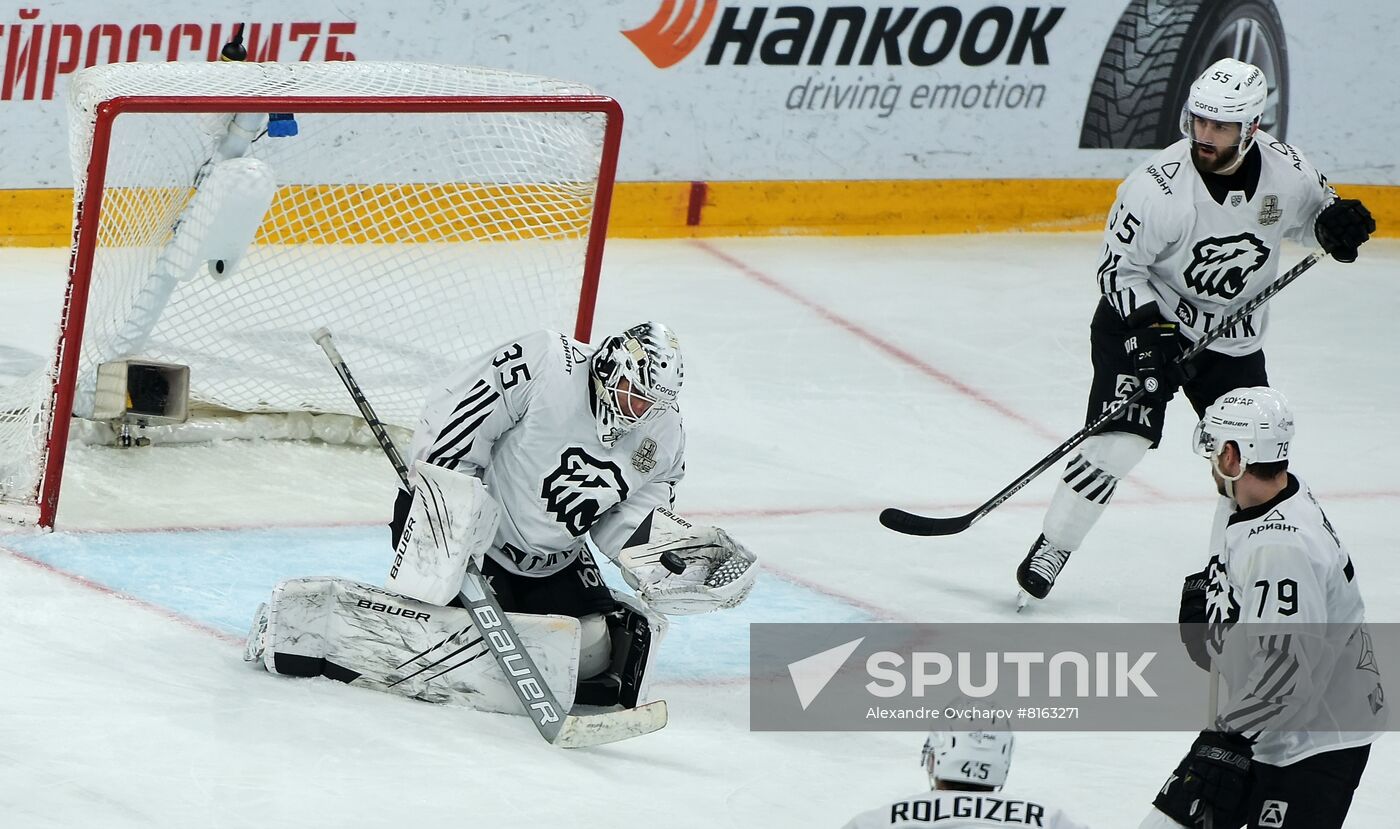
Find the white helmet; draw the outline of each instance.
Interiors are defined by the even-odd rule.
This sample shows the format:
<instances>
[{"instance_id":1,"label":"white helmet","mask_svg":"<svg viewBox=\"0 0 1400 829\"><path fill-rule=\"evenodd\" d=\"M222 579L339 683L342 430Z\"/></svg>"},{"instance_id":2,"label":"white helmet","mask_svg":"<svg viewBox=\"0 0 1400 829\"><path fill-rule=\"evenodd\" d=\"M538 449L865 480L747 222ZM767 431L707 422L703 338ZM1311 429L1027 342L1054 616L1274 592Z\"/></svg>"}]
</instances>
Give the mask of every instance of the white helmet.
<instances>
[{"instance_id":1,"label":"white helmet","mask_svg":"<svg viewBox=\"0 0 1400 829\"><path fill-rule=\"evenodd\" d=\"M1194 141L1193 116L1223 122L1241 124L1241 130L1238 148L1242 156L1253 140L1254 129L1259 123L1264 112L1268 94L1267 82L1262 71L1256 66L1231 58L1224 58L1212 64L1192 85L1181 114L1181 129L1184 136Z\"/></svg>"},{"instance_id":2,"label":"white helmet","mask_svg":"<svg viewBox=\"0 0 1400 829\"><path fill-rule=\"evenodd\" d=\"M1248 463L1269 463L1288 459L1290 446L1295 431L1293 414L1286 399L1279 391L1266 387L1239 388L1225 394L1207 409L1203 418L1196 427L1193 442L1196 453L1215 462L1227 441L1236 443L1241 457L1241 476Z\"/></svg>"},{"instance_id":3,"label":"white helmet","mask_svg":"<svg viewBox=\"0 0 1400 829\"><path fill-rule=\"evenodd\" d=\"M683 365L678 339L669 328L657 322L645 322L604 340L590 360L592 394L589 401L596 420L598 437L605 446L611 446L631 430L673 408L683 381Z\"/></svg>"},{"instance_id":4,"label":"white helmet","mask_svg":"<svg viewBox=\"0 0 1400 829\"><path fill-rule=\"evenodd\" d=\"M938 781L952 782L985 786L998 789L1004 785L1009 772L1014 739L1007 722L1002 716L978 722L980 729L967 731L931 730L923 747L921 759L929 778L930 787L935 789ZM972 720L962 720L967 724L972 724Z\"/></svg>"}]
</instances>

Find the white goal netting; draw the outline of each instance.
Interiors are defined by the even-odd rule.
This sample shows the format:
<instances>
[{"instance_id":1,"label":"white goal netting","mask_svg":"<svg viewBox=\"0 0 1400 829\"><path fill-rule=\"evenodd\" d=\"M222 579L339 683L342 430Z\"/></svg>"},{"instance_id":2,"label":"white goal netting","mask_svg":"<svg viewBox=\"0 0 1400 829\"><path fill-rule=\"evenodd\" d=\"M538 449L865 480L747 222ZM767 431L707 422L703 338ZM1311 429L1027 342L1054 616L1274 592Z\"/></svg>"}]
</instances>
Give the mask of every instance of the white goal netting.
<instances>
[{"instance_id":1,"label":"white goal netting","mask_svg":"<svg viewBox=\"0 0 1400 829\"><path fill-rule=\"evenodd\" d=\"M77 363L55 360L54 367L0 391L0 504L27 512L57 485L45 479L45 458L55 450L50 421L90 414L97 365L133 356L189 366L192 403L235 412L355 412L355 407L308 332L326 325L384 421L411 428L428 382L493 344L536 327L583 333L593 310L585 276L596 278L603 228L596 220L610 190L619 114L614 103L577 84L480 68L355 62L315 64L120 64L87 69L73 76L69 100L77 239L59 354L76 349Z\"/></svg>"}]
</instances>

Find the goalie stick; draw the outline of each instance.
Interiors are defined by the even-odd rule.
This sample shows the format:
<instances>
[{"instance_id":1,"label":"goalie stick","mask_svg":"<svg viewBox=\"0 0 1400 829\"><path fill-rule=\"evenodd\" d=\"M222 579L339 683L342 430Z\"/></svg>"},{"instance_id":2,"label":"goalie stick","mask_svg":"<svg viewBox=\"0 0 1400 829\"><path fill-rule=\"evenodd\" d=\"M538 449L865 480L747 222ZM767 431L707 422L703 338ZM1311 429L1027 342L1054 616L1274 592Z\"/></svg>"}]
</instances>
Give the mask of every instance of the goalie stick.
<instances>
[{"instance_id":1,"label":"goalie stick","mask_svg":"<svg viewBox=\"0 0 1400 829\"><path fill-rule=\"evenodd\" d=\"M962 532L1009 499L1086 439L1100 432L1147 393L1140 385L1134 392L1065 441L990 499L969 513L954 517L942 518L919 515L895 508L887 508L880 513L879 520L886 528L905 534L923 536L945 536ZM1325 253L1313 251L1206 334L1176 360L1177 366L1186 363L1228 332L1239 322L1324 257Z\"/></svg>"},{"instance_id":2,"label":"goalie stick","mask_svg":"<svg viewBox=\"0 0 1400 829\"><path fill-rule=\"evenodd\" d=\"M667 707L664 700L657 700L631 709L580 716L565 713L477 567L474 563L468 565L460 599L472 617L506 679L542 736L553 745L565 748L576 748L611 743L660 730L667 722ZM408 471L400 454L333 342L330 331L323 326L310 335L328 357L405 488L409 488Z\"/></svg>"}]
</instances>

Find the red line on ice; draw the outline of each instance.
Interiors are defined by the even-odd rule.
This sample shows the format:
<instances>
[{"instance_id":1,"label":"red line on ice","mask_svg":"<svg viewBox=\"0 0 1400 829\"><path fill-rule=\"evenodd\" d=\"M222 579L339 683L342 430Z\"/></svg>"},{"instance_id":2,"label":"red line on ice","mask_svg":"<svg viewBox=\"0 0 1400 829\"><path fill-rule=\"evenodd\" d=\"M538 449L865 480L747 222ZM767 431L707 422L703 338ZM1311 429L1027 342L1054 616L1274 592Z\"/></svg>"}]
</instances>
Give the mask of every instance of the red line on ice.
<instances>
[{"instance_id":1,"label":"red line on ice","mask_svg":"<svg viewBox=\"0 0 1400 829\"><path fill-rule=\"evenodd\" d=\"M725 263L742 274L808 309L827 321L931 379L943 384L960 394L1024 426L1038 436L1056 444L1063 442L1067 435L1058 435L975 388L936 368L916 356L880 337L819 303L804 296L763 272L701 240L692 240L691 244ZM1137 485L1154 494L1161 494L1148 484L1138 481Z\"/></svg>"},{"instance_id":2,"label":"red line on ice","mask_svg":"<svg viewBox=\"0 0 1400 829\"><path fill-rule=\"evenodd\" d=\"M210 635L225 642L243 645L243 638L204 624L135 596L130 595L7 547L0 547L0 551L5 552L17 560L57 576L77 585L107 596L136 605L169 620L196 631Z\"/></svg>"}]
</instances>

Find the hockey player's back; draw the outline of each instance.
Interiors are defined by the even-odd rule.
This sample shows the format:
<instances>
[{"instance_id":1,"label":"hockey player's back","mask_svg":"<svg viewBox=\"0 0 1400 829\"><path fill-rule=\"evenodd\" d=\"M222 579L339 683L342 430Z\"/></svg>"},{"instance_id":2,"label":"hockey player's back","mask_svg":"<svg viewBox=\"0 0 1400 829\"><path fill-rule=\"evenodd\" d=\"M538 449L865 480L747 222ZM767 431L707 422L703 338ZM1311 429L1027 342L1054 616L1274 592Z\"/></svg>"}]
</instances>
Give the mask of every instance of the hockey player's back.
<instances>
[{"instance_id":1,"label":"hockey player's back","mask_svg":"<svg viewBox=\"0 0 1400 829\"><path fill-rule=\"evenodd\" d=\"M1014 740L1007 721L999 717L979 720L962 720L960 725L971 730L934 730L929 733L922 750L922 761L929 780L929 790L856 815L845 825L845 829L876 829L933 825L950 829L977 829L1000 826L1031 826L1046 829L1088 829L1084 825L1071 820L1061 810L1042 801L1018 797L1001 791L1009 773Z\"/></svg>"},{"instance_id":2,"label":"hockey player's back","mask_svg":"<svg viewBox=\"0 0 1400 829\"><path fill-rule=\"evenodd\" d=\"M978 829L995 826L1030 826L1048 829L1085 829L1084 825L1070 819L1059 809L1035 800L1019 798L1012 793L938 790L921 793L895 802L885 807L860 813L846 825L846 829L877 829L935 824L946 829Z\"/></svg>"}]
</instances>

